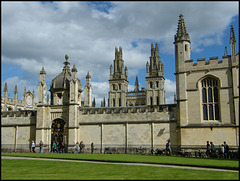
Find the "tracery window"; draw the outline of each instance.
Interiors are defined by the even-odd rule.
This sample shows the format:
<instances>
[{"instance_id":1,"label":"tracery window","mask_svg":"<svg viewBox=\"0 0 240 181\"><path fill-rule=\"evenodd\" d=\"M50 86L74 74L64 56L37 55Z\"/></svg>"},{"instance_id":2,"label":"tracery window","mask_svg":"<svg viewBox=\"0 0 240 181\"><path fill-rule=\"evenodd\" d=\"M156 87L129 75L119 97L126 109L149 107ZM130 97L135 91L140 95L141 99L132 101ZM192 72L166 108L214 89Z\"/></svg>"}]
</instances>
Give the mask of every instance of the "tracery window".
<instances>
[{"instance_id":1,"label":"tracery window","mask_svg":"<svg viewBox=\"0 0 240 181\"><path fill-rule=\"evenodd\" d=\"M203 79L201 83L202 85L202 104L203 116L203 120L220 120L219 101L219 87L218 89L219 84L218 80L209 77L204 79Z\"/></svg>"}]
</instances>

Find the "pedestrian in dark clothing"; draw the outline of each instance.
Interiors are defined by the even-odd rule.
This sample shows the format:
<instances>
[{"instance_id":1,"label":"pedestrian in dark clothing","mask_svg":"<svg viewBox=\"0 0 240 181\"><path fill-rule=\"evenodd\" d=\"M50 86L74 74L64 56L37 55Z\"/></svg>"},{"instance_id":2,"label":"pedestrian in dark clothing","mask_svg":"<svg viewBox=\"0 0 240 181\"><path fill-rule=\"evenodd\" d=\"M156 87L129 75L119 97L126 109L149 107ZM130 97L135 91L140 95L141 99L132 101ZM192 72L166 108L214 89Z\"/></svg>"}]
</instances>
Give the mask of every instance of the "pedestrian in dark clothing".
<instances>
[{"instance_id":1,"label":"pedestrian in dark clothing","mask_svg":"<svg viewBox=\"0 0 240 181\"><path fill-rule=\"evenodd\" d=\"M91 146L91 154L93 154L94 148L94 143L92 141Z\"/></svg>"},{"instance_id":2,"label":"pedestrian in dark clothing","mask_svg":"<svg viewBox=\"0 0 240 181\"><path fill-rule=\"evenodd\" d=\"M211 157L215 157L216 155L216 150L214 145L213 142L210 142L210 147L211 151L210 149Z\"/></svg>"},{"instance_id":3,"label":"pedestrian in dark clothing","mask_svg":"<svg viewBox=\"0 0 240 181\"><path fill-rule=\"evenodd\" d=\"M207 143L206 146L206 154L208 158L210 155L210 146L209 141L205 142Z\"/></svg>"},{"instance_id":4,"label":"pedestrian in dark clothing","mask_svg":"<svg viewBox=\"0 0 240 181\"><path fill-rule=\"evenodd\" d=\"M168 140L166 144L166 155L170 155L170 140Z\"/></svg>"},{"instance_id":5,"label":"pedestrian in dark clothing","mask_svg":"<svg viewBox=\"0 0 240 181\"><path fill-rule=\"evenodd\" d=\"M225 140L224 142L224 156L225 158L229 158L229 147L227 143L226 142Z\"/></svg>"},{"instance_id":6,"label":"pedestrian in dark clothing","mask_svg":"<svg viewBox=\"0 0 240 181\"><path fill-rule=\"evenodd\" d=\"M79 145L80 150L79 153L82 153L83 145L83 141L81 141Z\"/></svg>"}]
</instances>

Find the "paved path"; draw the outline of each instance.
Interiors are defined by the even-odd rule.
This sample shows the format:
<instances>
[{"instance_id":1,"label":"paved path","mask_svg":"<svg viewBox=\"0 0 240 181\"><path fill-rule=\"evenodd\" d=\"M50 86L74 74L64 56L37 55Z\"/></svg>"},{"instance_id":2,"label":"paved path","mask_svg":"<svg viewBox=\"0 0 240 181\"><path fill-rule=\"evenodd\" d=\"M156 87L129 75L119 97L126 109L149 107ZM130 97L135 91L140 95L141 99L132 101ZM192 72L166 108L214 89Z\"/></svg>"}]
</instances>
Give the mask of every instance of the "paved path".
<instances>
[{"instance_id":1,"label":"paved path","mask_svg":"<svg viewBox=\"0 0 240 181\"><path fill-rule=\"evenodd\" d=\"M135 163L117 162L113 162L97 161L93 161L79 160L61 159L44 158L40 158L22 157L17 157L5 156L1 156L1 159L19 159L34 160L38 160L55 161L71 162L84 163L89 163L106 164L112 164L125 165L142 166L160 167L166 167L173 168L186 169L201 170L216 171L233 172L240 172L237 170L233 170L217 168L213 168L197 167L185 166L171 165L159 164L141 163Z\"/></svg>"}]
</instances>

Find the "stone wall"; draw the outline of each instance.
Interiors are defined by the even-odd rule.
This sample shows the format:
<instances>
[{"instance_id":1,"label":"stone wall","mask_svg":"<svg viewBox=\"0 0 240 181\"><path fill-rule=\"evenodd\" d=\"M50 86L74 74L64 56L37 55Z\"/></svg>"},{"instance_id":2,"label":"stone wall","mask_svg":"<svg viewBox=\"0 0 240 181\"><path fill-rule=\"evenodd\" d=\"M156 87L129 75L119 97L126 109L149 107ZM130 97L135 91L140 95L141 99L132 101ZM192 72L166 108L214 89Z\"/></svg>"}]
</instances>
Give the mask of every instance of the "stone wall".
<instances>
[{"instance_id":1,"label":"stone wall","mask_svg":"<svg viewBox=\"0 0 240 181\"><path fill-rule=\"evenodd\" d=\"M89 151L91 142L95 143L95 148L100 152L104 152L105 148L112 147L117 148L121 152L126 152L133 148L146 148L150 149L151 147L160 148L164 148L167 140L170 139L173 145L177 145L177 135L176 128L177 130L176 115L176 105L163 105L159 106L138 106L132 107L110 108L80 108L79 115L79 123L80 127L78 135L78 142L83 141Z\"/></svg>"},{"instance_id":2,"label":"stone wall","mask_svg":"<svg viewBox=\"0 0 240 181\"><path fill-rule=\"evenodd\" d=\"M25 111L5 111L1 112L1 151L16 151L29 152L30 150L30 145L32 140L35 140L36 134L35 127L36 129L36 111L33 111L27 110Z\"/></svg>"}]
</instances>

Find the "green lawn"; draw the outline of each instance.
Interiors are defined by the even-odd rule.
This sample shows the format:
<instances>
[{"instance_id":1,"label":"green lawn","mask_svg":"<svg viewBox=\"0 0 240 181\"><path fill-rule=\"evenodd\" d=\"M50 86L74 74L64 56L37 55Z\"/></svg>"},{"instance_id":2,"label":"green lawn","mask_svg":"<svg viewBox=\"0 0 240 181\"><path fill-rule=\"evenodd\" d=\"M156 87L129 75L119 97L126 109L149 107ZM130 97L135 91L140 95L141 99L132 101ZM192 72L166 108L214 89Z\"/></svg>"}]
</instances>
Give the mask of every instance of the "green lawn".
<instances>
[{"instance_id":1,"label":"green lawn","mask_svg":"<svg viewBox=\"0 0 240 181\"><path fill-rule=\"evenodd\" d=\"M119 165L113 165L90 163L83 163L54 161L32 160L17 160L1 159L1 179L4 180L71 180L132 180L189 180L238 180L239 176L238 172L236 173L220 171L208 171L184 169L169 168L157 167L135 166Z\"/></svg>"},{"instance_id":2,"label":"green lawn","mask_svg":"<svg viewBox=\"0 0 240 181\"><path fill-rule=\"evenodd\" d=\"M67 154L45 153L41 153L43 154L35 153L3 153L0 155L13 156L20 156L33 157L52 158L73 159L93 160L100 161L98 160L109 161L114 161L133 162L152 163L156 163L171 164L200 166L219 167L227 167L238 168L239 166L239 161L237 160L215 159L193 158L186 157L166 156L137 155L123 154Z\"/></svg>"}]
</instances>

